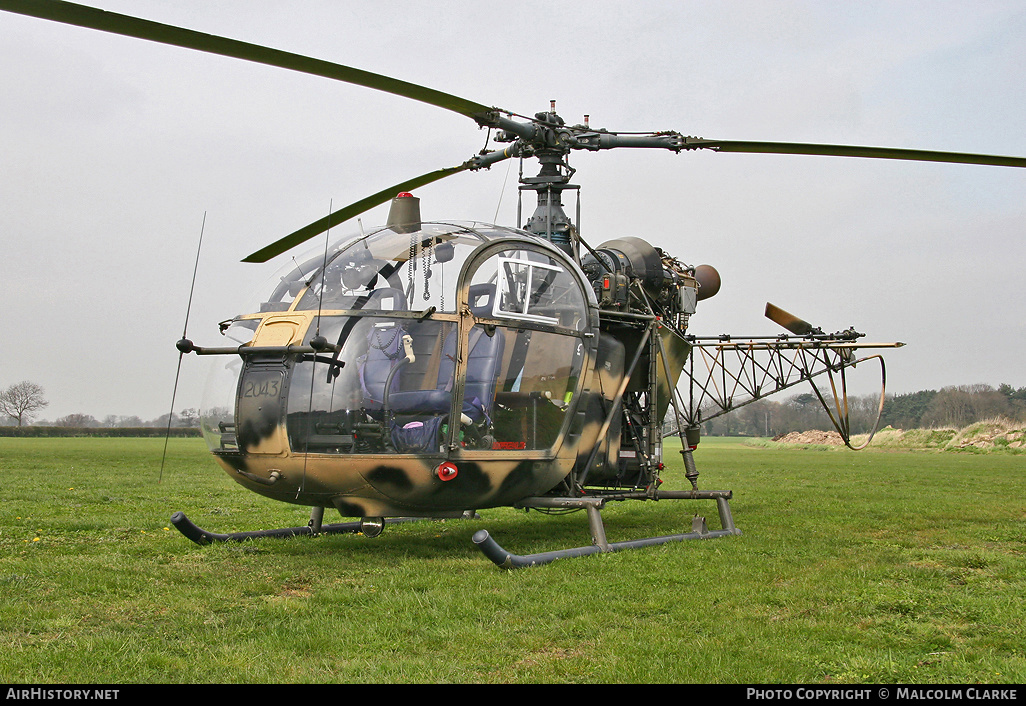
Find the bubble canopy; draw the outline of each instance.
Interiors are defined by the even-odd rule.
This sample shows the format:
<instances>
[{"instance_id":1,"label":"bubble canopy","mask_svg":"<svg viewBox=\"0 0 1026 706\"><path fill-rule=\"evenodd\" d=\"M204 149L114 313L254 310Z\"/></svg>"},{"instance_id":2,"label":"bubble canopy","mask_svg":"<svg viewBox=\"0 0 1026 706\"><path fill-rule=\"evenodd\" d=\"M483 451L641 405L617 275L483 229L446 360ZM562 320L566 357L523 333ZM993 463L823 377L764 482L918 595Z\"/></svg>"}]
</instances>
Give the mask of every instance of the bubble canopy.
<instances>
[{"instance_id":1,"label":"bubble canopy","mask_svg":"<svg viewBox=\"0 0 1026 706\"><path fill-rule=\"evenodd\" d=\"M297 258L277 274L270 295L249 313L235 318L228 332L241 327L256 331L250 345L261 347L261 333L273 319L287 316L300 323L304 345L319 335L338 349L325 355L295 355L281 370L242 365L234 387L236 442L241 453L380 454L540 453L553 450L566 433L576 395L581 391L586 342L598 325L594 294L577 265L549 242L515 229L475 223L422 223L419 228L384 227ZM246 394L281 394L278 418L268 418L268 404L253 406ZM286 429L280 446L266 444L272 426ZM225 434L207 434L212 450L225 449ZM262 419L251 420L259 407ZM221 428L227 427L221 406Z\"/></svg>"},{"instance_id":2,"label":"bubble canopy","mask_svg":"<svg viewBox=\"0 0 1026 706\"><path fill-rule=\"evenodd\" d=\"M263 298L251 311L286 311L292 309L297 296L302 295L296 310L329 310L352 309L360 295L383 289L401 290L406 295L408 308L435 306L438 312L455 312L455 295L459 274L468 257L484 244L511 237L547 246L546 242L523 231L489 224L473 223L424 223L416 230L382 227L362 236L350 236L337 241L326 248L312 249L283 266L272 278L272 284L260 293Z\"/></svg>"}]
</instances>

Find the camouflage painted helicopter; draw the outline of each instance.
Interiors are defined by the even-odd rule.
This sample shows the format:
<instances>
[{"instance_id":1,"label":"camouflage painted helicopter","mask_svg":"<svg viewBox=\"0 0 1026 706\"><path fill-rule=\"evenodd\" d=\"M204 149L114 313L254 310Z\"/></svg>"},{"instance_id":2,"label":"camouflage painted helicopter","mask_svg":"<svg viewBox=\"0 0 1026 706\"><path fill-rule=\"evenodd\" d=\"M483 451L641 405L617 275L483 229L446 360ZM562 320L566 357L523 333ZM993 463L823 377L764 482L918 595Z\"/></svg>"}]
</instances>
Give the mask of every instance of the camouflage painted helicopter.
<instances>
[{"instance_id":1,"label":"camouflage painted helicopter","mask_svg":"<svg viewBox=\"0 0 1026 706\"><path fill-rule=\"evenodd\" d=\"M202 347L182 336L179 353L218 356L202 421L204 435L215 458L235 481L260 495L313 508L308 526L221 535L198 528L180 511L171 520L184 535L199 543L276 536L356 532L375 537L389 521L472 516L480 509L503 506L553 511L586 510L592 545L533 555L512 555L481 529L472 540L499 566L513 568L574 556L739 534L730 512L731 491L699 490L694 455L703 421L819 375L830 377L833 404L813 385L844 441L853 448L847 413L846 369L872 359L881 367L881 406L886 373L879 353L859 358L859 351L896 347L901 343L866 343L854 328L829 334L769 304L765 314L789 333L758 338L699 338L687 332L698 303L716 294L721 283L714 267L689 265L638 237L621 237L591 247L563 209L563 193L576 190L567 158L572 151L624 148L847 156L1025 167L1024 158L872 147L710 140L670 132L620 133L565 123L554 107L529 117L354 68L57 0L0 0L2 10L299 71L403 96L467 116L505 146L380 191L292 233L245 259L263 263L378 205L393 202L387 224L292 259L258 309L221 323L230 346ZM520 192L536 192L537 208L517 229L482 223L422 221L414 190L461 171L483 169L507 159L538 159L538 175L521 178ZM687 533L609 543L600 514L608 502L631 500L715 500L721 527L713 530L696 514ZM690 489L663 489L663 420L672 410ZM328 506L357 521L325 524L322 515Z\"/></svg>"}]
</instances>

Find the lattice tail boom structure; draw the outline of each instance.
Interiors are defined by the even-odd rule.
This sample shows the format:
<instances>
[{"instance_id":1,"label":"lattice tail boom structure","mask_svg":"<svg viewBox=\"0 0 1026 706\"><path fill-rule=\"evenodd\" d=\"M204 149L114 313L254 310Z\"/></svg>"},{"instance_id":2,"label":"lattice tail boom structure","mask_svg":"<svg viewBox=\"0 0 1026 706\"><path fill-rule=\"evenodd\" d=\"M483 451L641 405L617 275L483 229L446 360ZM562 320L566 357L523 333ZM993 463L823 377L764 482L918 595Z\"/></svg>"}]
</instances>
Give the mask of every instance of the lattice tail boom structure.
<instances>
[{"instance_id":1,"label":"lattice tail boom structure","mask_svg":"<svg viewBox=\"0 0 1026 706\"><path fill-rule=\"evenodd\" d=\"M863 334L848 331L840 333L798 337L784 335L771 338L735 339L729 336L710 338L692 338L692 353L676 392L688 400L674 406L679 416L678 425L682 429L699 427L702 423L801 383L810 382L814 392L846 446L858 451L868 445L877 428L884 403L886 388L886 370L882 354L874 353L859 357L859 351L901 347L903 343L859 343L855 339ZM866 439L858 445L852 444L846 371L860 364L871 364L875 361L880 370L881 384L876 419ZM815 383L814 379L824 375L828 377L830 402Z\"/></svg>"}]
</instances>

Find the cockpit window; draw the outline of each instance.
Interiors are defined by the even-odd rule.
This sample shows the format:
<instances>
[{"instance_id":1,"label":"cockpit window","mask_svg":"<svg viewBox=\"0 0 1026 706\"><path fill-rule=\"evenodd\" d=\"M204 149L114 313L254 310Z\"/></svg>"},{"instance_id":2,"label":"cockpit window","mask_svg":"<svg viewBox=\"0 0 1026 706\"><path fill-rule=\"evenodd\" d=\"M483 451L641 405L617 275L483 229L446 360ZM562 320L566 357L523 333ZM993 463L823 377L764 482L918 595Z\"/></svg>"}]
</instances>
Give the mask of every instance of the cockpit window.
<instances>
[{"instance_id":1,"label":"cockpit window","mask_svg":"<svg viewBox=\"0 0 1026 706\"><path fill-rule=\"evenodd\" d=\"M562 268L552 265L514 258L497 257L499 295L492 313L498 317L519 319L551 324L558 324L558 318L537 312L546 310L545 304L549 303L544 295L550 280L562 272Z\"/></svg>"},{"instance_id":2,"label":"cockpit window","mask_svg":"<svg viewBox=\"0 0 1026 706\"><path fill-rule=\"evenodd\" d=\"M472 278L472 287L489 284L495 287L497 294L490 314L495 318L579 329L587 311L583 292L575 277L568 271L566 265L547 253L525 248L502 252L487 260L478 267Z\"/></svg>"}]
</instances>

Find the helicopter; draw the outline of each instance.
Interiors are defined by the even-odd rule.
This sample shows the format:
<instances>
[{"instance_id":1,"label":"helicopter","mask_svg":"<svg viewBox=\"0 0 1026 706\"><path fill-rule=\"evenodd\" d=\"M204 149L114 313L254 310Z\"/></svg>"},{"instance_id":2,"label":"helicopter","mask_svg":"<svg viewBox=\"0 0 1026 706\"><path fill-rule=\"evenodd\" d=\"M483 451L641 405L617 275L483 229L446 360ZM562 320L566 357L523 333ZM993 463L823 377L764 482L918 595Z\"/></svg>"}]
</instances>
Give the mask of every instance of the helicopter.
<instances>
[{"instance_id":1,"label":"helicopter","mask_svg":"<svg viewBox=\"0 0 1026 706\"><path fill-rule=\"evenodd\" d=\"M592 544L534 555L512 555L481 529L472 540L491 561L506 569L537 565L562 558L740 534L730 511L731 490L699 490L695 459L702 422L783 389L827 375L835 392L832 406L821 397L845 443L854 448L847 423L845 371L874 360L886 382L882 356L860 352L899 347L900 343L871 343L853 329L830 333L770 304L765 315L788 332L759 338L723 336L705 340L688 332L699 303L717 294L721 278L711 265L690 265L639 237L625 236L590 245L564 210L564 196L578 191L568 157L574 150L640 149L847 156L1024 167L1024 158L889 148L703 139L671 131L635 133L566 124L551 101L546 111L523 115L359 69L56 0L0 0L6 11L294 70L392 93L462 115L490 134L500 147L388 187L257 250L244 261L265 263L384 203L393 205L386 225L315 248L287 264L259 305L219 324L231 346L198 346L183 335L177 351L217 359L210 386L216 399L203 407L202 430L214 458L238 484L265 497L313 508L307 526L220 535L198 527L179 511L172 523L195 543L345 532L376 536L391 522L476 516L477 510L508 506L548 512L586 511ZM539 172L520 178L520 194L535 194L536 208L514 227L463 221L423 221L415 192L451 175L483 170L506 160L537 160ZM600 513L609 502L701 499L716 502L721 528L712 529L696 514L690 532L609 543ZM668 413L675 417L689 489L663 489L663 422ZM328 524L322 520L327 507L357 521Z\"/></svg>"}]
</instances>

